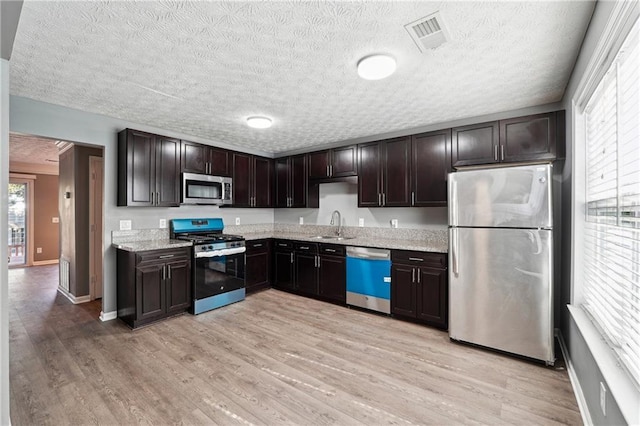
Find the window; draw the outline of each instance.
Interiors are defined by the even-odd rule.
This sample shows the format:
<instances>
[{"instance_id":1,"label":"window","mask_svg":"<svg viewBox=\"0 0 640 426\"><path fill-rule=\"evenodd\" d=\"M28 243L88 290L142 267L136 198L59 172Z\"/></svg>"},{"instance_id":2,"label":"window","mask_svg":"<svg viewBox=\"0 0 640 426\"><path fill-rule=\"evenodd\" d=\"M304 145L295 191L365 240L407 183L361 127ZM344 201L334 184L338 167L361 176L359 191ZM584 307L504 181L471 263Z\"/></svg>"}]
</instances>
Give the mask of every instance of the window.
<instances>
[{"instance_id":1,"label":"window","mask_svg":"<svg viewBox=\"0 0 640 426\"><path fill-rule=\"evenodd\" d=\"M583 233L584 239L582 266L584 273L584 307L601 330L610 344L636 381L640 384L640 36L640 24L636 22L607 72L588 101L584 111L586 142L585 152L586 170L585 195L586 207Z\"/></svg>"}]
</instances>

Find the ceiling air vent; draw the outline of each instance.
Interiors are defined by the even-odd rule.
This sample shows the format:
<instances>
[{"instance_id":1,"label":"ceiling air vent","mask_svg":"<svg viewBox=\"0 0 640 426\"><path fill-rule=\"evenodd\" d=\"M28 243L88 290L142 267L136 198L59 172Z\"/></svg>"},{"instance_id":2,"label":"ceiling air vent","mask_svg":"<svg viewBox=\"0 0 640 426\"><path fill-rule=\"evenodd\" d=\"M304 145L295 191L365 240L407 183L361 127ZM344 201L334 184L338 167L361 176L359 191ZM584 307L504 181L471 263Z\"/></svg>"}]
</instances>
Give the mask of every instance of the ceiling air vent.
<instances>
[{"instance_id":1,"label":"ceiling air vent","mask_svg":"<svg viewBox=\"0 0 640 426\"><path fill-rule=\"evenodd\" d=\"M450 38L439 11L406 25L405 28L422 53L430 49L433 49L445 43Z\"/></svg>"}]
</instances>

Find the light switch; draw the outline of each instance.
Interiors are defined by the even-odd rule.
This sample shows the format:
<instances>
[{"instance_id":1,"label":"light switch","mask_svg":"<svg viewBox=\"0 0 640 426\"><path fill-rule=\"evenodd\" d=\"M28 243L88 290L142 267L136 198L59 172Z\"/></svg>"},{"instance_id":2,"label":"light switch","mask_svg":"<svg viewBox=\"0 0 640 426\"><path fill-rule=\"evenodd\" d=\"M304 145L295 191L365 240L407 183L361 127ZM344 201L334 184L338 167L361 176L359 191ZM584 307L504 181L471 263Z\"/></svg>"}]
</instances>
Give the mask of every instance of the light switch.
<instances>
[{"instance_id":1,"label":"light switch","mask_svg":"<svg viewBox=\"0 0 640 426\"><path fill-rule=\"evenodd\" d=\"M304 219L303 217L299 217L299 225L303 225L304 223Z\"/></svg>"},{"instance_id":2,"label":"light switch","mask_svg":"<svg viewBox=\"0 0 640 426\"><path fill-rule=\"evenodd\" d=\"M240 222L240 217L236 217L235 220L235 225L240 225L241 221Z\"/></svg>"},{"instance_id":3,"label":"light switch","mask_svg":"<svg viewBox=\"0 0 640 426\"><path fill-rule=\"evenodd\" d=\"M398 220L396 219L392 219L391 222L391 227L394 228L398 228Z\"/></svg>"},{"instance_id":4,"label":"light switch","mask_svg":"<svg viewBox=\"0 0 640 426\"><path fill-rule=\"evenodd\" d=\"M52 223L59 223L59 217L52 217Z\"/></svg>"},{"instance_id":5,"label":"light switch","mask_svg":"<svg viewBox=\"0 0 640 426\"><path fill-rule=\"evenodd\" d=\"M364 218L359 218L358 222L358 226L360 227L364 227Z\"/></svg>"},{"instance_id":6,"label":"light switch","mask_svg":"<svg viewBox=\"0 0 640 426\"><path fill-rule=\"evenodd\" d=\"M119 227L121 231L130 230L132 229L132 221L130 220L120 220L119 223Z\"/></svg>"},{"instance_id":7,"label":"light switch","mask_svg":"<svg viewBox=\"0 0 640 426\"><path fill-rule=\"evenodd\" d=\"M159 228L163 229L167 227L167 224L166 219L160 219L159 222Z\"/></svg>"}]
</instances>

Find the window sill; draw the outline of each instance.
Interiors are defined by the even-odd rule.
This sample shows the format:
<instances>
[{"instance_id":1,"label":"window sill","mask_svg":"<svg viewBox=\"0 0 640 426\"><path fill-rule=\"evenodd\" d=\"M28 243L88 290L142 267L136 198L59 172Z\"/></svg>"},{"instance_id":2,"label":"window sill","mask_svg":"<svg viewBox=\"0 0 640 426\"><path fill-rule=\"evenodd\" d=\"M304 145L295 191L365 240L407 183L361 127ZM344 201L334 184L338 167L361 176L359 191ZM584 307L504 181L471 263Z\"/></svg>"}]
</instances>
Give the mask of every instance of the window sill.
<instances>
[{"instance_id":1,"label":"window sill","mask_svg":"<svg viewBox=\"0 0 640 426\"><path fill-rule=\"evenodd\" d=\"M607 385L621 412L628 424L640 424L640 410L638 409L640 400L640 392L626 370L620 366L616 356L587 315L582 309L574 305L567 305L570 313L578 329L582 335L597 364L600 371L605 380Z\"/></svg>"}]
</instances>

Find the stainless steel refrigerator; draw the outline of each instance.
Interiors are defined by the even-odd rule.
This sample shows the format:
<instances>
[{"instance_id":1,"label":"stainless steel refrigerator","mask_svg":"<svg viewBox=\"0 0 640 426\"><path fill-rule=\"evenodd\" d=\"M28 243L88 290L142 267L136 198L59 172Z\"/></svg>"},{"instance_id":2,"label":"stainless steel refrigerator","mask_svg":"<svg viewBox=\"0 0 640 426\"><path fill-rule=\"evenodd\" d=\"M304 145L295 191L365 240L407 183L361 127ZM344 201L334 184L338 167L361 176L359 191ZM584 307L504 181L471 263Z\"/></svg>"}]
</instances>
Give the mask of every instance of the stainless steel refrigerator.
<instances>
[{"instance_id":1,"label":"stainless steel refrigerator","mask_svg":"<svg viewBox=\"0 0 640 426\"><path fill-rule=\"evenodd\" d=\"M528 165L524 166L458 171L449 175L449 232L450 338L544 361L549 365L554 364L553 317L553 247L552 165Z\"/></svg>"}]
</instances>

